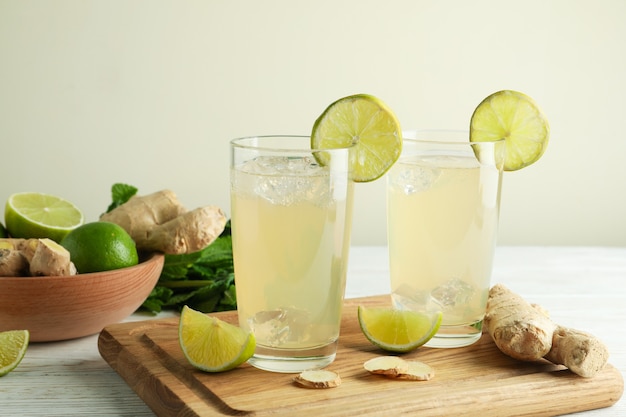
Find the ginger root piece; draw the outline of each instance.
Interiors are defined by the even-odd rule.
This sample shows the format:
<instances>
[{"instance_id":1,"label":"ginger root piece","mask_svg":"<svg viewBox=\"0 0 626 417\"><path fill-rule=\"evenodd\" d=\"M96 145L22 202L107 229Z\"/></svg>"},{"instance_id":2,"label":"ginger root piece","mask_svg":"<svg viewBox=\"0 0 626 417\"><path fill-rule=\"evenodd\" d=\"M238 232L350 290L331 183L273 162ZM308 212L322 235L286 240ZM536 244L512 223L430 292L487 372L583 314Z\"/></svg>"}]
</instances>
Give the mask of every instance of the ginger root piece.
<instances>
[{"instance_id":1,"label":"ginger root piece","mask_svg":"<svg viewBox=\"0 0 626 417\"><path fill-rule=\"evenodd\" d=\"M76 275L76 269L71 261L69 252L64 248L55 242L49 239L0 239L0 276L43 276Z\"/></svg>"},{"instance_id":2,"label":"ginger root piece","mask_svg":"<svg viewBox=\"0 0 626 417\"><path fill-rule=\"evenodd\" d=\"M592 335L582 331L562 327L558 326L553 337L553 346L551 350L545 358L553 363L564 365L573 372L583 377L592 377L605 366L609 356L608 348L599 340Z\"/></svg>"},{"instance_id":3,"label":"ginger root piece","mask_svg":"<svg viewBox=\"0 0 626 417\"><path fill-rule=\"evenodd\" d=\"M136 243L138 250L163 252L167 254L181 254L195 252L204 248L213 242L223 232L226 222L226 218L222 210L214 206L209 206L189 211L178 201L174 193L168 190L163 190L152 194L143 196L134 196L125 203L101 216L99 220L116 223L126 230Z\"/></svg>"},{"instance_id":4,"label":"ginger root piece","mask_svg":"<svg viewBox=\"0 0 626 417\"><path fill-rule=\"evenodd\" d=\"M27 239L15 238L0 238L0 249L5 249L23 251L28 242Z\"/></svg>"},{"instance_id":5,"label":"ginger root piece","mask_svg":"<svg viewBox=\"0 0 626 417\"><path fill-rule=\"evenodd\" d=\"M57 276L76 275L77 271L70 259L70 254L68 250L51 239L37 239L38 243L31 260L29 269L32 276Z\"/></svg>"},{"instance_id":6,"label":"ginger root piece","mask_svg":"<svg viewBox=\"0 0 626 417\"><path fill-rule=\"evenodd\" d=\"M504 353L516 359L527 361L533 361L544 358L556 364L564 365L574 373L583 377L592 377L603 368L608 360L609 355L608 350L604 344L592 335L578 330L562 327L552 321L544 310L539 306L531 304L501 284L496 284L490 290L484 323L488 332L499 349Z\"/></svg>"},{"instance_id":7,"label":"ginger root piece","mask_svg":"<svg viewBox=\"0 0 626 417\"><path fill-rule=\"evenodd\" d=\"M191 253L203 249L214 241L223 232L226 222L226 217L220 208L213 206L208 206L193 210L183 214L176 218L153 228L142 243L141 249L160 251L171 254L178 254Z\"/></svg>"},{"instance_id":8,"label":"ginger root piece","mask_svg":"<svg viewBox=\"0 0 626 417\"><path fill-rule=\"evenodd\" d=\"M115 223L125 229L138 244L146 238L155 225L159 225L171 220L179 216L187 211L178 200L175 194L169 190L164 190L143 196L133 196L125 203L107 213L103 214L100 218L101 221L107 221Z\"/></svg>"},{"instance_id":9,"label":"ginger root piece","mask_svg":"<svg viewBox=\"0 0 626 417\"><path fill-rule=\"evenodd\" d=\"M0 277L9 277L26 276L28 273L28 262L21 252L18 250L6 248L0 248Z\"/></svg>"},{"instance_id":10,"label":"ginger root piece","mask_svg":"<svg viewBox=\"0 0 626 417\"><path fill-rule=\"evenodd\" d=\"M498 284L490 289L484 323L497 346L502 352L516 359L527 361L537 360L545 356L550 350L552 346L552 336L557 327L542 310L534 307L520 296L512 292L502 285Z\"/></svg>"},{"instance_id":11,"label":"ginger root piece","mask_svg":"<svg viewBox=\"0 0 626 417\"><path fill-rule=\"evenodd\" d=\"M308 370L304 371L294 378L294 382L307 388L331 388L338 387L341 383L341 378L337 373L327 370Z\"/></svg>"},{"instance_id":12,"label":"ginger root piece","mask_svg":"<svg viewBox=\"0 0 626 417\"><path fill-rule=\"evenodd\" d=\"M31 251L25 251L27 239L3 238L0 241L0 277L10 277L28 276L29 262L32 255Z\"/></svg>"}]
</instances>

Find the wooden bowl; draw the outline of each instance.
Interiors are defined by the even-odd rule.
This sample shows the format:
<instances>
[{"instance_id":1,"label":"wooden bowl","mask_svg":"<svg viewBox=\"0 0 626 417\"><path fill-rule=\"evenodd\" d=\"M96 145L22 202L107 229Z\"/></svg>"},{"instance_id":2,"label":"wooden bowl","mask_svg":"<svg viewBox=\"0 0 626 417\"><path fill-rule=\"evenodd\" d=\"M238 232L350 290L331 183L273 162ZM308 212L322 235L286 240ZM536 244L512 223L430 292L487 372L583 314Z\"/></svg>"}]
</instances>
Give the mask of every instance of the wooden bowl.
<instances>
[{"instance_id":1,"label":"wooden bowl","mask_svg":"<svg viewBox=\"0 0 626 417\"><path fill-rule=\"evenodd\" d=\"M55 341L71 339L99 333L106 325L118 322L132 314L146 299L157 282L163 267L164 259L163 254L153 254L136 266L109 271L81 274L70 276L36 277L0 277L0 331L28 329L30 333L30 340L34 342Z\"/></svg>"}]
</instances>

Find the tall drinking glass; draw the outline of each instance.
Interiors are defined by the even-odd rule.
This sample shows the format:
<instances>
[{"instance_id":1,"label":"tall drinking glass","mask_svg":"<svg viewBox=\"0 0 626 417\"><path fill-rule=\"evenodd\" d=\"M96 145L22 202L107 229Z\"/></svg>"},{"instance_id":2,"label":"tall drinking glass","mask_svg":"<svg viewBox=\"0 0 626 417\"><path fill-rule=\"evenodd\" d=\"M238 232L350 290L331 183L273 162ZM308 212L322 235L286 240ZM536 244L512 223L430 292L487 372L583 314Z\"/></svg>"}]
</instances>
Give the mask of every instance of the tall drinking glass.
<instances>
[{"instance_id":1,"label":"tall drinking glass","mask_svg":"<svg viewBox=\"0 0 626 417\"><path fill-rule=\"evenodd\" d=\"M388 243L389 249L392 299L396 308L430 312L442 311L442 321L439 331L426 345L433 347L457 347L470 345L480 338L490 283L498 226L501 184L505 148L504 141L477 143L470 143L468 131L416 131L404 133L403 150L399 159L388 173L387 192Z\"/></svg>"},{"instance_id":2,"label":"tall drinking glass","mask_svg":"<svg viewBox=\"0 0 626 417\"><path fill-rule=\"evenodd\" d=\"M258 368L278 372L295 372L324 367L334 360L338 341L346 278L352 219L353 185L349 168L349 148L320 150L311 150L309 137L289 136L266 136L235 139L231 143L231 220L239 325L255 334L257 347L249 363Z\"/></svg>"}]
</instances>

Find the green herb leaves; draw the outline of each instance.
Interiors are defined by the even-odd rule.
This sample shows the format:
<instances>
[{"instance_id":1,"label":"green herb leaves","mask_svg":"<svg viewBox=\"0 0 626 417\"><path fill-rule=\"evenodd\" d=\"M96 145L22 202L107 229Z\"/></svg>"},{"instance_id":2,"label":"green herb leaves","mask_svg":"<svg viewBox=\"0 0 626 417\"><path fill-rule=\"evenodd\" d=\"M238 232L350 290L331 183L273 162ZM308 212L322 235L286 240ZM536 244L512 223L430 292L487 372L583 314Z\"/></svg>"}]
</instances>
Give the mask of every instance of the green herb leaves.
<instances>
[{"instance_id":1,"label":"green herb leaves","mask_svg":"<svg viewBox=\"0 0 626 417\"><path fill-rule=\"evenodd\" d=\"M190 254L176 255L166 254L162 273L156 286L142 305L142 309L155 313L160 312L164 309L170 309L181 310L184 304L195 310L207 313L217 311L236 310L236 299L230 221L228 221L221 235L211 244L202 250ZM138 189L133 186L121 183L115 183L111 190L112 201L107 210L108 212L126 202L137 193Z\"/></svg>"},{"instance_id":2,"label":"green herb leaves","mask_svg":"<svg viewBox=\"0 0 626 417\"><path fill-rule=\"evenodd\" d=\"M132 197L137 193L138 189L133 186L121 183L115 183L112 187L111 191L112 199L111 203L108 207L106 211L107 213L121 205L125 203Z\"/></svg>"},{"instance_id":3,"label":"green herb leaves","mask_svg":"<svg viewBox=\"0 0 626 417\"><path fill-rule=\"evenodd\" d=\"M157 314L163 309L173 309L180 310L185 304L195 310L207 313L217 311L236 310L236 303L234 273L232 253L232 239L230 233L230 222L228 222L223 232L211 245L200 251L191 254L179 255L166 255L163 271L155 288L141 307Z\"/></svg>"}]
</instances>

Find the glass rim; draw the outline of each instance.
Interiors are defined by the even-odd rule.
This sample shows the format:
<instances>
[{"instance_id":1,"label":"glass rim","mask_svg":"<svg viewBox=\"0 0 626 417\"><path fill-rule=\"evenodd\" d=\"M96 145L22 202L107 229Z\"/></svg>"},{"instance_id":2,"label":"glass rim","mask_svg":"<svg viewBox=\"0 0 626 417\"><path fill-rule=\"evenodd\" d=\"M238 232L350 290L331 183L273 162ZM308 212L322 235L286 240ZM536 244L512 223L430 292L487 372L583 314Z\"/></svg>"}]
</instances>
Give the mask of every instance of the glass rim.
<instances>
[{"instance_id":1,"label":"glass rim","mask_svg":"<svg viewBox=\"0 0 626 417\"><path fill-rule=\"evenodd\" d=\"M402 130L402 140L411 143L435 144L447 146L469 145L472 146L488 144L497 144L506 142L506 138L501 138L496 140L490 141L471 142L469 136L469 130L455 129L415 129L411 130ZM405 137L410 134L419 135L425 134L426 135L466 135L466 141L460 141L441 139L443 140Z\"/></svg>"},{"instance_id":2,"label":"glass rim","mask_svg":"<svg viewBox=\"0 0 626 417\"><path fill-rule=\"evenodd\" d=\"M275 135L259 135L239 137L230 140L231 147L235 148L259 151L278 152L283 152L287 153L292 152L334 152L348 150L356 146L356 142L353 142L347 145L333 148L314 148L310 147L310 135L300 135L279 134ZM287 138L304 139L309 139L309 147L283 147L264 145L255 145L244 142L256 139L264 140L265 139L289 139Z\"/></svg>"}]
</instances>

